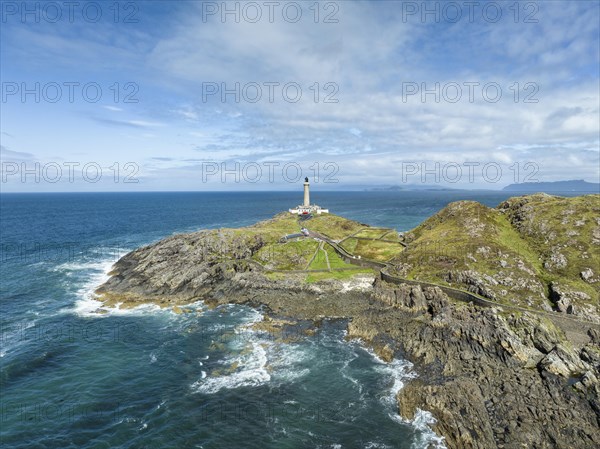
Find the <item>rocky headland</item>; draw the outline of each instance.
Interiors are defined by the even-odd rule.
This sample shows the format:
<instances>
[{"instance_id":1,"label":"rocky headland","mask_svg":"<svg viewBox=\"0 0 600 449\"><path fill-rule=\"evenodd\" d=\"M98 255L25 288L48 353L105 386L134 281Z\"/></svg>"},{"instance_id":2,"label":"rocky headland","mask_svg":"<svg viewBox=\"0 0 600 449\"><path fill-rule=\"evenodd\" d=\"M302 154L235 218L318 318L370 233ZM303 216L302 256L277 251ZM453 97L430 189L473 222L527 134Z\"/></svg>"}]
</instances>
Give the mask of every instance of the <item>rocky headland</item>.
<instances>
[{"instance_id":1,"label":"rocky headland","mask_svg":"<svg viewBox=\"0 0 600 449\"><path fill-rule=\"evenodd\" d=\"M447 448L591 448L600 446L600 194L573 198L533 195L509 199L493 209L468 201L453 203L404 236L332 215L317 216L300 224L288 213L246 228L211 230L173 236L127 254L114 265L111 276L97 291L103 307L132 307L149 302L176 309L197 299L213 305L236 303L262 308L268 318L263 328L277 333L285 323L301 320L346 319L349 338L360 338L386 361L396 356L412 361L419 376L405 385L398 394L399 414L410 420L418 409L430 411L436 419L433 429L445 438ZM298 231L302 225L309 229L312 235L287 241L281 237ZM459 300L448 288L465 292L483 301ZM380 272L382 268L391 275L384 281Z\"/></svg>"}]
</instances>

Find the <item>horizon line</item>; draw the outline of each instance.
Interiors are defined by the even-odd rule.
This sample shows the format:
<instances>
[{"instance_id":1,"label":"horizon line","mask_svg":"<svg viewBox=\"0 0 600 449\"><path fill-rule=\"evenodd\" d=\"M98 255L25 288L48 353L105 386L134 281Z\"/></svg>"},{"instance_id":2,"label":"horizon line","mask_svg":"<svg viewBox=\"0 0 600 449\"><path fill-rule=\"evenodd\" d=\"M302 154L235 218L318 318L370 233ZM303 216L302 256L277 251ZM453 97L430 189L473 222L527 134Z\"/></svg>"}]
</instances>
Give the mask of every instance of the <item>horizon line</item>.
<instances>
[{"instance_id":1,"label":"horizon line","mask_svg":"<svg viewBox=\"0 0 600 449\"><path fill-rule=\"evenodd\" d=\"M39 194L102 194L141 193L233 193L297 193L297 190L254 190L250 191L240 190L151 190L125 191L106 191L26 191L0 192L0 196L4 195ZM533 192L529 190L512 190L476 188L472 189L446 188L448 189L441 188L439 189L413 189L401 190L379 189L364 189L342 190L319 190L319 192L349 193L352 192L388 192L393 193L416 192L479 192L532 193L547 193L541 190L538 192ZM600 192L589 190L565 190L563 191L555 191L550 193L575 193L600 194Z\"/></svg>"}]
</instances>

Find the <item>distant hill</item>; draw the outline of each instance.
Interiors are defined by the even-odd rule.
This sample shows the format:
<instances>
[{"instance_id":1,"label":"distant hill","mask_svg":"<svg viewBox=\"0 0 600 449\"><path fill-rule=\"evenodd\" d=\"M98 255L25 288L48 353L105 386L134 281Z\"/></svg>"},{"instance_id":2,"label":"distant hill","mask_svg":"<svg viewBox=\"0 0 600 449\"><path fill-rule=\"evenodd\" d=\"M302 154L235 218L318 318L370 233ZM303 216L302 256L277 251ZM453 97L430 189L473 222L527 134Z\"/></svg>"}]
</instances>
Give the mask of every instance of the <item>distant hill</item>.
<instances>
[{"instance_id":1,"label":"distant hill","mask_svg":"<svg viewBox=\"0 0 600 449\"><path fill-rule=\"evenodd\" d=\"M574 192L591 193L600 193L600 184L596 183L590 183L583 180L569 180L565 181L545 182L531 182L511 184L503 188L502 191L507 191L529 193L535 193L539 192L548 193Z\"/></svg>"}]
</instances>

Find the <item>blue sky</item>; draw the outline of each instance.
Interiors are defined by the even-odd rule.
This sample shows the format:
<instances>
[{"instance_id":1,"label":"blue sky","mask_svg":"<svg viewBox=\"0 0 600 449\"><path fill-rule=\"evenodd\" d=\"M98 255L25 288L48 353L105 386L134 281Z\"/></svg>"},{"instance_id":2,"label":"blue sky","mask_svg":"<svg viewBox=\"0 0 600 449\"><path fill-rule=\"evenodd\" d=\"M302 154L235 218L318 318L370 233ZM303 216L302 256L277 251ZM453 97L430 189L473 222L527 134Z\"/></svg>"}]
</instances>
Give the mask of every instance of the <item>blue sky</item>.
<instances>
[{"instance_id":1,"label":"blue sky","mask_svg":"<svg viewBox=\"0 0 600 449\"><path fill-rule=\"evenodd\" d=\"M319 2L278 2L269 21L269 6L264 2L227 2L227 8L240 11L222 16L224 2L118 2L119 16L115 16L115 2L83 2L71 12L65 2L29 3L2 1L0 71L2 82L1 125L2 191L273 190L297 189L299 177L308 176L323 189L361 188L380 185L435 184L453 187L498 189L515 181L582 179L598 183L600 174L599 125L600 3L595 1L561 2L480 2L470 11L466 2ZM223 88L233 91L223 98ZM235 102L236 82L240 99Z\"/></svg>"}]
</instances>

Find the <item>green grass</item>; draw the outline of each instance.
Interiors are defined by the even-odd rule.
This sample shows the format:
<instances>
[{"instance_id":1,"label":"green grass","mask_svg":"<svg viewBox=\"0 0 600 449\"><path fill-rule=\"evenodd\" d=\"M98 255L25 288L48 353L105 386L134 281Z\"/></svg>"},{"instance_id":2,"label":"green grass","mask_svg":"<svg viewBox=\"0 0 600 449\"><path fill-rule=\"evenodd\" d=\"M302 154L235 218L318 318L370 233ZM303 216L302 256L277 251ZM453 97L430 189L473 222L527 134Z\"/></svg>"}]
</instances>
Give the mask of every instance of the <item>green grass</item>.
<instances>
[{"instance_id":1,"label":"green grass","mask_svg":"<svg viewBox=\"0 0 600 449\"><path fill-rule=\"evenodd\" d=\"M231 230L239 234L259 234L265 238L270 242L275 242L285 235L289 234L298 233L303 226L311 230L322 234L334 240L340 240L368 226L333 214L314 215L310 220L300 220L298 216L287 212L282 212L271 219L263 221L247 227Z\"/></svg>"},{"instance_id":2,"label":"green grass","mask_svg":"<svg viewBox=\"0 0 600 449\"><path fill-rule=\"evenodd\" d=\"M382 228L365 228L367 229L363 229L353 236L354 237L377 239L379 238L390 231L390 229Z\"/></svg>"},{"instance_id":3,"label":"green grass","mask_svg":"<svg viewBox=\"0 0 600 449\"><path fill-rule=\"evenodd\" d=\"M595 277L600 276L600 243L593 240L600 239L600 195L564 198L541 195L532 196L512 198L494 210L470 200L453 203L404 235L409 247L405 250L400 244L374 240L383 237L389 229L375 228L331 214L316 216L306 221L300 221L296 215L282 213L269 220L242 229L214 231L223 233L224 248L243 248L248 245L254 248L264 245L251 256L269 270L304 270L317 250L319 243L312 239L303 238L283 244L278 241L285 235L299 232L303 226L339 242L351 254L378 261L395 260L406 277L445 284L449 273L469 270L484 278L490 276L503 282L497 285L491 283L485 285L500 302L531 307L549 304L548 289L549 282L557 282L563 289L587 294L591 300L574 301L575 305L597 304L600 293L600 283L590 284L583 281L579 273L587 268L593 268ZM326 251L332 272L309 273L306 282L315 282L326 279L347 279L359 273L373 273L370 269L352 270L339 270L356 266L345 263L329 245L325 244L308 268L315 270L327 270ZM562 253L568 264L564 267L548 266L550 256ZM284 279L287 273L266 273L270 279ZM384 239L398 241L397 233L393 231L385 235ZM467 289L469 285L461 285L454 283L455 287ZM348 237L354 233L366 239Z\"/></svg>"},{"instance_id":4,"label":"green grass","mask_svg":"<svg viewBox=\"0 0 600 449\"><path fill-rule=\"evenodd\" d=\"M511 206L506 211L507 218L512 220L520 235L537 254L540 260L540 275L547 283L556 282L564 288L573 292L582 292L590 296L590 300L576 300L572 302L577 306L591 303L597 305L600 294L600 283L590 284L582 280L581 272L588 268L592 269L597 277L600 272L600 242L593 240L600 238L600 195L587 195L568 198L543 195L531 195L533 196L512 198L506 202ZM551 256L562 254L566 260L566 266L560 267L551 264Z\"/></svg>"},{"instance_id":5,"label":"green grass","mask_svg":"<svg viewBox=\"0 0 600 449\"><path fill-rule=\"evenodd\" d=\"M580 292L587 294L591 299L587 301L581 301L575 298L571 301L576 305L589 302L597 304L595 305L600 305L600 293L597 286L595 287L580 280L563 276L554 276L551 280L564 289Z\"/></svg>"},{"instance_id":6,"label":"green grass","mask_svg":"<svg viewBox=\"0 0 600 449\"><path fill-rule=\"evenodd\" d=\"M237 229L236 232L243 233L250 233L259 234L265 238L268 242L276 242L285 235L299 232L302 226L298 221L298 216L284 212L277 215L271 219L260 222L248 227Z\"/></svg>"},{"instance_id":7,"label":"green grass","mask_svg":"<svg viewBox=\"0 0 600 449\"><path fill-rule=\"evenodd\" d=\"M323 249L318 249L316 254L309 267L309 269L314 270L328 270L327 260L326 255L326 251L323 247Z\"/></svg>"},{"instance_id":8,"label":"green grass","mask_svg":"<svg viewBox=\"0 0 600 449\"><path fill-rule=\"evenodd\" d=\"M351 269L357 268L357 266L346 262L340 257L331 245L325 244L323 248L318 252L317 256L312 262L309 268L312 270L328 270L327 261L325 257L325 253L327 253L331 270L353 268Z\"/></svg>"},{"instance_id":9,"label":"green grass","mask_svg":"<svg viewBox=\"0 0 600 449\"><path fill-rule=\"evenodd\" d=\"M399 236L397 231L394 229L390 230L387 234L383 234L380 238L381 238L384 240L388 240L393 241L400 242L401 240Z\"/></svg>"},{"instance_id":10,"label":"green grass","mask_svg":"<svg viewBox=\"0 0 600 449\"><path fill-rule=\"evenodd\" d=\"M340 240L358 231L367 225L360 223L332 214L324 214L322 215L318 215L307 221L302 222L304 227L308 228L308 229L322 234L334 240Z\"/></svg>"},{"instance_id":11,"label":"green grass","mask_svg":"<svg viewBox=\"0 0 600 449\"><path fill-rule=\"evenodd\" d=\"M405 249L399 244L375 240L364 240L351 237L342 242L341 246L349 252L355 255L368 259L379 261L387 261L394 257L398 256Z\"/></svg>"},{"instance_id":12,"label":"green grass","mask_svg":"<svg viewBox=\"0 0 600 449\"><path fill-rule=\"evenodd\" d=\"M540 307L551 304L548 295L549 282L556 281L573 291L584 292L596 301L600 292L600 284L591 285L582 281L580 274L583 269L600 266L600 246L591 241L595 227L600 228L595 218L600 217L600 195L569 198L535 195L522 198L512 198L497 209L491 209L475 202L465 201L453 203L421 224L407 234L408 249L394 260L408 265L407 277L444 284L449 272L472 271L485 280L486 288L494 293L498 301L530 307ZM544 265L551 255L558 253L563 254L567 260L567 267L552 269ZM487 275L499 281L497 285L484 279ZM460 288L468 288L468 285L455 285Z\"/></svg>"},{"instance_id":13,"label":"green grass","mask_svg":"<svg viewBox=\"0 0 600 449\"><path fill-rule=\"evenodd\" d=\"M510 262L512 271L516 270L516 261L521 258L525 267L535 273L536 256L532 254L517 233L499 211L488 208L478 203L465 201L452 204L429 219L410 233L410 243L408 249L398 260L410 264L410 269L406 277L445 284L448 273L470 270L478 273L482 276L488 275L493 276L501 270L500 261L505 255ZM529 292L513 291L511 298L505 298L502 292L510 290L510 286L490 284L489 290L494 291L501 302L505 299L509 302L515 296L523 295L530 297L535 293ZM532 277L520 271L515 276L528 278ZM518 256L516 250L519 246L526 257ZM537 292L538 301L543 301L542 292ZM461 289L469 286L457 285Z\"/></svg>"},{"instance_id":14,"label":"green grass","mask_svg":"<svg viewBox=\"0 0 600 449\"><path fill-rule=\"evenodd\" d=\"M286 243L271 243L264 246L256 253L253 255L253 259L269 269L280 270L304 270L318 247L318 242L312 239L301 238L301 239L289 241Z\"/></svg>"},{"instance_id":15,"label":"green grass","mask_svg":"<svg viewBox=\"0 0 600 449\"><path fill-rule=\"evenodd\" d=\"M289 274L287 274L284 272L266 272L265 275L267 278L274 281L279 280L283 280Z\"/></svg>"},{"instance_id":16,"label":"green grass","mask_svg":"<svg viewBox=\"0 0 600 449\"><path fill-rule=\"evenodd\" d=\"M319 242L309 238L298 238L285 243L278 242L284 235L296 233L303 227L322 234L334 240L340 240L366 227L366 225L331 214L318 215L309 220L299 221L298 216L287 213L281 213L273 218L245 228L230 230L237 237L262 239L264 245L251 258L260 263L269 270L305 270L310 261L309 270L328 270L326 252L331 267L331 271L312 273L307 277L307 282L315 282L326 279L348 279L359 273L372 273L372 270L361 268L345 262L330 245L325 244L323 249L318 251L317 257L312 259L319 246ZM268 279L278 280L285 278L286 272L266 272Z\"/></svg>"},{"instance_id":17,"label":"green grass","mask_svg":"<svg viewBox=\"0 0 600 449\"><path fill-rule=\"evenodd\" d=\"M494 238L495 243L504 248L511 251L516 256L520 258L525 262L539 275L543 272L542 263L539 256L531 247L531 243L522 238L518 232L512 227L510 223L504 215L495 215L496 224L495 222L497 232Z\"/></svg>"},{"instance_id":18,"label":"green grass","mask_svg":"<svg viewBox=\"0 0 600 449\"><path fill-rule=\"evenodd\" d=\"M343 260L336 252L331 245L326 244L325 249L328 255L330 264L332 270L342 268L357 267L356 266L348 263Z\"/></svg>"},{"instance_id":19,"label":"green grass","mask_svg":"<svg viewBox=\"0 0 600 449\"><path fill-rule=\"evenodd\" d=\"M358 241L358 239L352 238L347 238L349 239L345 239L342 243L338 244L348 252L352 254L354 254Z\"/></svg>"}]
</instances>

